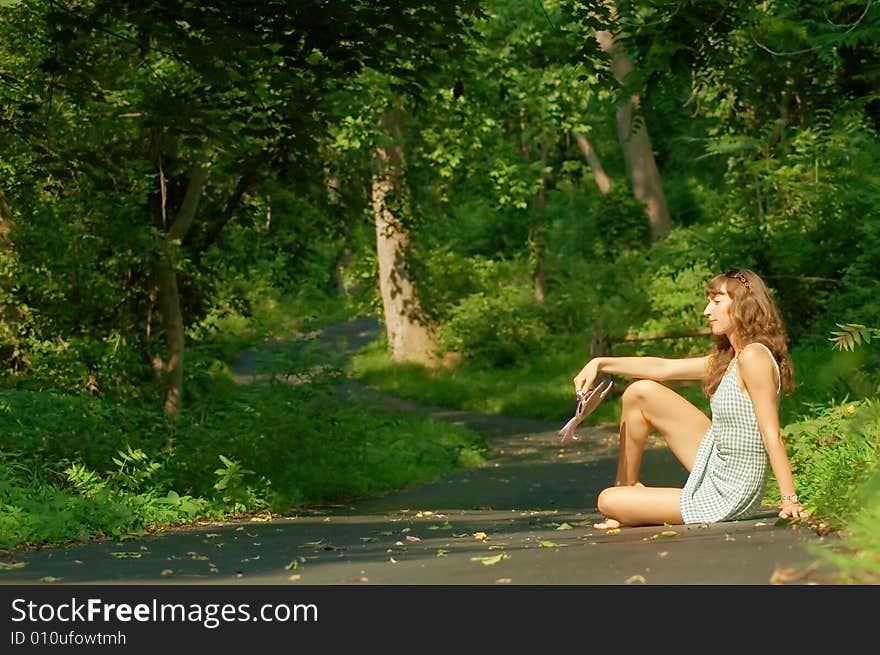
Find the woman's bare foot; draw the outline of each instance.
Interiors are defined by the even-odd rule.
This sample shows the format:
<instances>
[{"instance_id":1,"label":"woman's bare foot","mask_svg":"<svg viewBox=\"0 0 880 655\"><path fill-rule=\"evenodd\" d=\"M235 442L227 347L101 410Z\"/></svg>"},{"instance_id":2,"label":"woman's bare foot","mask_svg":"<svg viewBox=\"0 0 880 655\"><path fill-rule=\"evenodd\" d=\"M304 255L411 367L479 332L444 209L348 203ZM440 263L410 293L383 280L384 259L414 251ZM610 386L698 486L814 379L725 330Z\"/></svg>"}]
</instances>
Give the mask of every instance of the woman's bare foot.
<instances>
[{"instance_id":1,"label":"woman's bare foot","mask_svg":"<svg viewBox=\"0 0 880 655\"><path fill-rule=\"evenodd\" d=\"M597 523L593 524L593 528L600 530L608 530L620 528L620 524L617 520L609 518L605 518L604 521Z\"/></svg>"}]
</instances>

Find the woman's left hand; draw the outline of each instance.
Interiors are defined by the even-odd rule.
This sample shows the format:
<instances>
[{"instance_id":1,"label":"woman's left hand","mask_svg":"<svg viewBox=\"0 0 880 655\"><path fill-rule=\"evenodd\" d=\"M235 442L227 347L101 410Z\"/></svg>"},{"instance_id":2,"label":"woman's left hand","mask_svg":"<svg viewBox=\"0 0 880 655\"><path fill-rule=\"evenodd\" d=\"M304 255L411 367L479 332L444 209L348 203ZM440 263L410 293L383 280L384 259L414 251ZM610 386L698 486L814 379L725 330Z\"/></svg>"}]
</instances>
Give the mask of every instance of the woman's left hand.
<instances>
[{"instance_id":1,"label":"woman's left hand","mask_svg":"<svg viewBox=\"0 0 880 655\"><path fill-rule=\"evenodd\" d=\"M782 501L782 507L778 514L780 518L804 518L808 516L807 512L799 502L796 503L786 499Z\"/></svg>"}]
</instances>

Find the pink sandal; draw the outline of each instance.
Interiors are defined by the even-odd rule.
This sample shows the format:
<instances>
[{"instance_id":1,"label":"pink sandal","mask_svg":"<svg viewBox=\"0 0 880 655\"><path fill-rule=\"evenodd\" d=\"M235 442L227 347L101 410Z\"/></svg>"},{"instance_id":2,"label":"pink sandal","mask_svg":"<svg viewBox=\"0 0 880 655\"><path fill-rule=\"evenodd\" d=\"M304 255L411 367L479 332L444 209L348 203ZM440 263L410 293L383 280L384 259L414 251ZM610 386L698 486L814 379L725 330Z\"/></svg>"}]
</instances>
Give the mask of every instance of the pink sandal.
<instances>
[{"instance_id":1,"label":"pink sandal","mask_svg":"<svg viewBox=\"0 0 880 655\"><path fill-rule=\"evenodd\" d=\"M561 438L561 445L565 445L578 438L575 433L576 428L586 417L594 411L609 392L613 385L613 380L608 380L598 384L591 390L577 392L578 403L575 414L563 427L558 433Z\"/></svg>"}]
</instances>

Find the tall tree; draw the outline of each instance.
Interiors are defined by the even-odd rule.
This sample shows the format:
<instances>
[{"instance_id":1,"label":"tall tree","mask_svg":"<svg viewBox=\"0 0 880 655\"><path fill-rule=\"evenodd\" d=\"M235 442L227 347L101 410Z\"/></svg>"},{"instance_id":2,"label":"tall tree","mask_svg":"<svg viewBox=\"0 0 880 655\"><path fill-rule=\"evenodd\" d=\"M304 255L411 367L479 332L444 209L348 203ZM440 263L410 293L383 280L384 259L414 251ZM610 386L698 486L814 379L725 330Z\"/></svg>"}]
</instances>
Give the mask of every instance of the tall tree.
<instances>
[{"instance_id":1,"label":"tall tree","mask_svg":"<svg viewBox=\"0 0 880 655\"><path fill-rule=\"evenodd\" d=\"M432 364L434 359L435 339L424 317L408 265L410 244L410 193L406 180L406 160L402 127L397 110L391 107L384 115L381 122L385 137L376 147L375 165L372 181L372 197L376 236L376 244L379 281L390 353L393 360Z\"/></svg>"},{"instance_id":2,"label":"tall tree","mask_svg":"<svg viewBox=\"0 0 880 655\"><path fill-rule=\"evenodd\" d=\"M595 182L600 191L603 195L608 193L612 187L612 181L602 165L601 160L590 142L584 134L574 129L573 134L578 146L588 163Z\"/></svg>"},{"instance_id":3,"label":"tall tree","mask_svg":"<svg viewBox=\"0 0 880 655\"><path fill-rule=\"evenodd\" d=\"M640 111L640 100L638 92L631 92L620 101L616 111L618 136L634 196L645 205L653 240L667 235L671 228L670 218L659 172L654 156L646 123ZM605 0L610 23L607 29L596 29L595 36L602 50L610 56L611 69L615 78L624 89L628 89L628 78L633 71L632 61L616 34L620 29L617 23L617 9L612 0Z\"/></svg>"}]
</instances>

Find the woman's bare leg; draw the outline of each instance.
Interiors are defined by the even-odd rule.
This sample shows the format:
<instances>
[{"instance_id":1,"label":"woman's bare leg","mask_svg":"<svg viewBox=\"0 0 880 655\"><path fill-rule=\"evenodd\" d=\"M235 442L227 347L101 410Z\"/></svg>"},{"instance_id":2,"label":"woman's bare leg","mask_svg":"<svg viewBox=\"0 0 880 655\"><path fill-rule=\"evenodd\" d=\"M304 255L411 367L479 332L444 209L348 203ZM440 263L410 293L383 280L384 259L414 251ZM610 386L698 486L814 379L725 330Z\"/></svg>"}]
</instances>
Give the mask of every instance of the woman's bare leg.
<instances>
[{"instance_id":1,"label":"woman's bare leg","mask_svg":"<svg viewBox=\"0 0 880 655\"><path fill-rule=\"evenodd\" d=\"M604 490L599 496L598 509L607 517L605 521L593 525L598 529L612 529L622 524L631 525L683 523L679 507L680 489L644 487L639 481L640 466L649 435L654 429L663 437L676 457L689 472L692 467L701 441L711 424L710 419L691 403L666 386L651 380L639 380L629 385L622 396L620 443L615 486Z\"/></svg>"},{"instance_id":2,"label":"woman's bare leg","mask_svg":"<svg viewBox=\"0 0 880 655\"><path fill-rule=\"evenodd\" d=\"M679 504L681 490L676 488L656 487L640 486L620 486L607 488L600 493L598 501L598 508L607 518L604 522L593 525L598 529L612 529L621 525L635 526L642 525L683 524L683 520L681 516Z\"/></svg>"},{"instance_id":3,"label":"woman's bare leg","mask_svg":"<svg viewBox=\"0 0 880 655\"><path fill-rule=\"evenodd\" d=\"M619 455L615 485L622 486L632 485L638 482L643 453L650 433L655 430L663 437L676 457L689 472L692 468L700 442L711 424L710 419L698 408L668 387L651 380L639 380L629 385L622 395L622 402Z\"/></svg>"}]
</instances>

